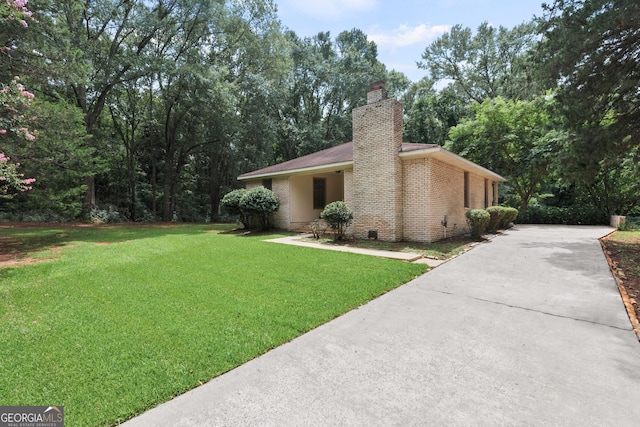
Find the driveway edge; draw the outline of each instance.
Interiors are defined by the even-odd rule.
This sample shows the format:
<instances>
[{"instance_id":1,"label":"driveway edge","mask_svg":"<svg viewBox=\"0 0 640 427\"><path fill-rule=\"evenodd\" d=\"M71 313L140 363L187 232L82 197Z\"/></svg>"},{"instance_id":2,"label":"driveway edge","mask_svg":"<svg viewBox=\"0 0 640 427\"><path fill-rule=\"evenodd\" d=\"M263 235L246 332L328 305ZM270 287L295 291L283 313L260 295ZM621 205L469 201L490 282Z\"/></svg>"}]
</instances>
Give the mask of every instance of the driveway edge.
<instances>
[{"instance_id":1,"label":"driveway edge","mask_svg":"<svg viewBox=\"0 0 640 427\"><path fill-rule=\"evenodd\" d=\"M610 271L615 280L617 285L630 321L637 338L640 342L640 322L636 315L634 307L627 293L622 280L618 275L611 258L610 257L603 242L604 240L617 231L615 230L599 239L600 244L610 269Z\"/></svg>"}]
</instances>

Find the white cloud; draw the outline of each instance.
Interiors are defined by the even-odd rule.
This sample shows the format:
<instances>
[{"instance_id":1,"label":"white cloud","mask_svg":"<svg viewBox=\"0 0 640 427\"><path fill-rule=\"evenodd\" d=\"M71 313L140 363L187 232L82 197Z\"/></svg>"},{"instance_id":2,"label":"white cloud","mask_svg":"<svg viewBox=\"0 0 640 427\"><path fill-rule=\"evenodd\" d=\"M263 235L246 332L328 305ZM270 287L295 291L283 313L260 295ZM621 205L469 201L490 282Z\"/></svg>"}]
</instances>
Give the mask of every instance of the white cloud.
<instances>
[{"instance_id":1,"label":"white cloud","mask_svg":"<svg viewBox=\"0 0 640 427\"><path fill-rule=\"evenodd\" d=\"M340 19L348 16L356 12L369 12L375 10L378 6L378 0L307 0L301 1L297 0L289 1L291 7L304 14L312 17L320 21L331 19Z\"/></svg>"},{"instance_id":2,"label":"white cloud","mask_svg":"<svg viewBox=\"0 0 640 427\"><path fill-rule=\"evenodd\" d=\"M389 31L382 31L378 28L370 31L368 36L369 40L373 41L382 49L394 51L397 49L418 44L424 47L438 37L451 29L451 25L444 25L430 26L426 24L422 24L412 27L404 24L397 28Z\"/></svg>"}]
</instances>

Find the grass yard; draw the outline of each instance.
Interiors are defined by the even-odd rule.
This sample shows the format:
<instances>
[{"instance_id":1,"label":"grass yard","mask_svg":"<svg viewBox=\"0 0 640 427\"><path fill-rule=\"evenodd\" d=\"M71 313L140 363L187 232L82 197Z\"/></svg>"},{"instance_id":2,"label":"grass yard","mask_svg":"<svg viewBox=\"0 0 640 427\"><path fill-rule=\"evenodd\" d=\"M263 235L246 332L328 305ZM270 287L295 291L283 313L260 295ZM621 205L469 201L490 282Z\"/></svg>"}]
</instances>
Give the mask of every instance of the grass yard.
<instances>
[{"instance_id":1,"label":"grass yard","mask_svg":"<svg viewBox=\"0 0 640 427\"><path fill-rule=\"evenodd\" d=\"M64 405L66 426L91 426L114 425L205 382L344 313L408 281L425 271L425 266L367 256L268 243L261 240L278 236L243 236L224 232L228 226L204 225L183 225L175 226L50 227L0 228L0 259L11 260L21 256L23 262L0 268L0 405Z\"/></svg>"}]
</instances>

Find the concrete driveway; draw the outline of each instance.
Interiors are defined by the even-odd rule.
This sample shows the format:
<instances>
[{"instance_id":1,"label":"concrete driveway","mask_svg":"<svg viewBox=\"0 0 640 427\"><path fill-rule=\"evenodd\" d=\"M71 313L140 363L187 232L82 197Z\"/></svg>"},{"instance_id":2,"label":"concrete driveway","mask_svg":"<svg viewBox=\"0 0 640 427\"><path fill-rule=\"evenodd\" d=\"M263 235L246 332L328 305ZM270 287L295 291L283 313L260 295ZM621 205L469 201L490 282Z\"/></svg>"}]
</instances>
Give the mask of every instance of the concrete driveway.
<instances>
[{"instance_id":1,"label":"concrete driveway","mask_svg":"<svg viewBox=\"0 0 640 427\"><path fill-rule=\"evenodd\" d=\"M640 345L633 331L597 239L613 230L607 227L519 226L378 299L124 424L128 426L365 425L493 425L630 426L640 424Z\"/></svg>"}]
</instances>

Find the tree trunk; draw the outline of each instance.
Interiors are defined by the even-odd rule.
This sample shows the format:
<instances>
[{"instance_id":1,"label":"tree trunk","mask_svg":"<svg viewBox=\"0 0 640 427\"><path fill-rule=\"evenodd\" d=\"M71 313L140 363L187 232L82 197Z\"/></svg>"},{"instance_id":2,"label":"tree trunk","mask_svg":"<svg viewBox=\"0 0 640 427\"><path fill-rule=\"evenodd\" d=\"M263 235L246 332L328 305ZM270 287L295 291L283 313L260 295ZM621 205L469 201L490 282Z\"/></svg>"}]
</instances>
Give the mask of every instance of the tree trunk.
<instances>
[{"instance_id":1,"label":"tree trunk","mask_svg":"<svg viewBox=\"0 0 640 427\"><path fill-rule=\"evenodd\" d=\"M130 220L135 221L137 212L136 211L137 204L136 199L136 190L135 167L135 158L131 155L128 166L129 192L129 204Z\"/></svg>"},{"instance_id":2,"label":"tree trunk","mask_svg":"<svg viewBox=\"0 0 640 427\"><path fill-rule=\"evenodd\" d=\"M154 217L154 221L158 216L157 203L157 162L154 155L152 159L152 179L151 177L152 183L152 209Z\"/></svg>"},{"instance_id":3,"label":"tree trunk","mask_svg":"<svg viewBox=\"0 0 640 427\"><path fill-rule=\"evenodd\" d=\"M219 212L220 194L221 185L220 172L220 159L216 152L215 144L213 144L209 161L210 172L209 183L209 189L211 217L212 222L219 219L218 210Z\"/></svg>"},{"instance_id":4,"label":"tree trunk","mask_svg":"<svg viewBox=\"0 0 640 427\"><path fill-rule=\"evenodd\" d=\"M85 204L90 210L96 207L95 190L95 176L86 176L84 179L87 187L84 200Z\"/></svg>"},{"instance_id":5,"label":"tree trunk","mask_svg":"<svg viewBox=\"0 0 640 427\"><path fill-rule=\"evenodd\" d=\"M173 216L172 205L173 205L172 200L173 163L168 157L165 161L165 164L163 178L163 188L162 211L162 221L166 222L170 222Z\"/></svg>"}]
</instances>

